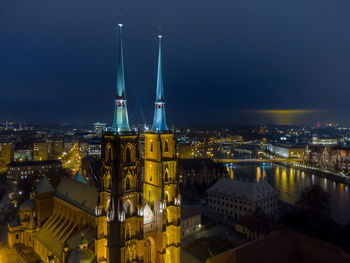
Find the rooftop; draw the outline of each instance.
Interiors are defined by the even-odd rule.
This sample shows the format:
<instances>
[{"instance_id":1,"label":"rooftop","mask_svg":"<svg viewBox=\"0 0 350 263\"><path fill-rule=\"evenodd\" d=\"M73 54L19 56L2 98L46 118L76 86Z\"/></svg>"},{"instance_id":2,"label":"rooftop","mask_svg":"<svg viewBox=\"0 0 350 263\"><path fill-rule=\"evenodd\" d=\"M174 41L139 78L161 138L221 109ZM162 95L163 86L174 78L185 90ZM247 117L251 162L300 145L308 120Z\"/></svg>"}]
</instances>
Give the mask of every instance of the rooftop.
<instances>
[{"instance_id":1,"label":"rooftop","mask_svg":"<svg viewBox=\"0 0 350 263\"><path fill-rule=\"evenodd\" d=\"M181 220L183 220L199 215L201 215L200 211L194 208L186 207L181 207Z\"/></svg>"},{"instance_id":2,"label":"rooftop","mask_svg":"<svg viewBox=\"0 0 350 263\"><path fill-rule=\"evenodd\" d=\"M284 228L274 232L263 238L233 249L227 251L207 259L206 263L238 263L263 262L267 263L284 262L334 262L341 263L350 262L350 256L346 254L343 250L334 246L289 229Z\"/></svg>"},{"instance_id":3,"label":"rooftop","mask_svg":"<svg viewBox=\"0 0 350 263\"><path fill-rule=\"evenodd\" d=\"M49 165L61 165L61 162L58 160L46 160L44 161L25 161L19 162L15 161L8 164L7 166L10 167L19 167L32 166Z\"/></svg>"},{"instance_id":4,"label":"rooftop","mask_svg":"<svg viewBox=\"0 0 350 263\"><path fill-rule=\"evenodd\" d=\"M227 178L222 178L215 183L212 187L208 189L208 192L214 192L236 197L252 201L257 201L274 196L279 194L267 181L253 182L244 181L231 179Z\"/></svg>"}]
</instances>

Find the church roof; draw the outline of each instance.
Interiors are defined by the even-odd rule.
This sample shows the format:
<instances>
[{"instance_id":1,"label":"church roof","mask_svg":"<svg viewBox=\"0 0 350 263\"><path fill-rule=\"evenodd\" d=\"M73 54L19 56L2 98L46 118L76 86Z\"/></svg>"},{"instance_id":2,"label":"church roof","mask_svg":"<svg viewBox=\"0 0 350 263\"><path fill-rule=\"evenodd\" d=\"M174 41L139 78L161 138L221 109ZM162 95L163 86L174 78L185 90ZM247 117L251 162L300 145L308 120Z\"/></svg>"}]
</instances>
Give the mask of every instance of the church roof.
<instances>
[{"instance_id":1,"label":"church roof","mask_svg":"<svg viewBox=\"0 0 350 263\"><path fill-rule=\"evenodd\" d=\"M92 250L88 249L84 250L76 249L70 255L68 263L92 263L94 259L94 254Z\"/></svg>"},{"instance_id":2,"label":"church roof","mask_svg":"<svg viewBox=\"0 0 350 263\"><path fill-rule=\"evenodd\" d=\"M267 181L253 182L243 181L226 178L222 178L212 186L212 187L208 189L208 192L214 192L223 194L244 199L252 201L257 201L277 195L278 193Z\"/></svg>"},{"instance_id":3,"label":"church roof","mask_svg":"<svg viewBox=\"0 0 350 263\"><path fill-rule=\"evenodd\" d=\"M144 224L147 224L155 221L155 217L153 212L151 208L150 207L147 202L146 202L144 206Z\"/></svg>"},{"instance_id":4,"label":"church roof","mask_svg":"<svg viewBox=\"0 0 350 263\"><path fill-rule=\"evenodd\" d=\"M82 183L86 183L86 182L83 178L79 171L75 174L75 180Z\"/></svg>"},{"instance_id":5,"label":"church roof","mask_svg":"<svg viewBox=\"0 0 350 263\"><path fill-rule=\"evenodd\" d=\"M82 183L72 179L67 178L63 178L59 184L56 191L55 196L95 216L95 208L98 203L98 199L99 195L98 189L88 184Z\"/></svg>"},{"instance_id":6,"label":"church roof","mask_svg":"<svg viewBox=\"0 0 350 263\"><path fill-rule=\"evenodd\" d=\"M161 43L162 35L158 35L159 41L158 62L157 81L157 85L156 96L155 107L153 123L151 131L165 132L168 131L168 127L166 121L165 109L164 100L163 81L162 64L162 52Z\"/></svg>"},{"instance_id":7,"label":"church roof","mask_svg":"<svg viewBox=\"0 0 350 263\"><path fill-rule=\"evenodd\" d=\"M93 248L94 245L94 240L96 236L96 229L90 226L82 228L78 225L78 223L68 217L61 215L55 212L45 223L37 233L36 238L43 244L56 256L60 258L64 246L67 245L71 251L76 250L81 242L81 237L82 235Z\"/></svg>"},{"instance_id":8,"label":"church roof","mask_svg":"<svg viewBox=\"0 0 350 263\"><path fill-rule=\"evenodd\" d=\"M49 182L47 177L45 176L43 176L40 181L39 185L37 187L34 191L36 193L40 193L38 194L44 193L53 192L54 190L50 183Z\"/></svg>"},{"instance_id":9,"label":"church roof","mask_svg":"<svg viewBox=\"0 0 350 263\"><path fill-rule=\"evenodd\" d=\"M71 218L55 213L45 222L45 223L37 233L36 237L41 243L45 245L45 247L53 253L56 257L61 258L61 254L63 250L63 247L68 238L76 231L78 230L78 224L70 219Z\"/></svg>"},{"instance_id":10,"label":"church roof","mask_svg":"<svg viewBox=\"0 0 350 263\"><path fill-rule=\"evenodd\" d=\"M27 199L29 200L24 201L19 207L20 212L31 211L34 209L34 200L32 199Z\"/></svg>"},{"instance_id":11,"label":"church roof","mask_svg":"<svg viewBox=\"0 0 350 263\"><path fill-rule=\"evenodd\" d=\"M227 251L207 259L205 263L239 263L262 262L270 263L281 262L333 262L342 263L349 262L350 256L339 248L302 234L289 229L282 229L274 232L263 238L233 249Z\"/></svg>"}]
</instances>

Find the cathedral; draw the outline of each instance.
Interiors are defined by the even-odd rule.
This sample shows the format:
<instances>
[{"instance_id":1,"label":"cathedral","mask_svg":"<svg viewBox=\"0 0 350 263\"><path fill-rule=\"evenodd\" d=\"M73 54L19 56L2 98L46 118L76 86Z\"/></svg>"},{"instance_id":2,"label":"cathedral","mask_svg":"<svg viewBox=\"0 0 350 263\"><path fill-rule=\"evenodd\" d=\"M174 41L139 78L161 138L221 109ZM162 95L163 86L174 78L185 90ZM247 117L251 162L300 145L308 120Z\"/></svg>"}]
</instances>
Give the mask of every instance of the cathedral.
<instances>
[{"instance_id":1,"label":"cathedral","mask_svg":"<svg viewBox=\"0 0 350 263\"><path fill-rule=\"evenodd\" d=\"M21 204L19 211L19 222L8 223L8 243L19 251L24 248L33 250L44 262L58 263L95 262L123 263L136 262L180 263L181 198L178 185L175 135L168 128L166 121L164 93L163 88L161 35L158 36L159 47L156 97L153 124L151 129L142 134L130 128L128 117L124 72L122 37L122 24L119 24L120 41L117 74L117 90L112 127L108 128L103 134L101 151L102 169L99 188L72 179L64 178L55 190L44 176L38 186L31 195L30 199ZM140 143L144 138L144 151L142 155Z\"/></svg>"}]
</instances>

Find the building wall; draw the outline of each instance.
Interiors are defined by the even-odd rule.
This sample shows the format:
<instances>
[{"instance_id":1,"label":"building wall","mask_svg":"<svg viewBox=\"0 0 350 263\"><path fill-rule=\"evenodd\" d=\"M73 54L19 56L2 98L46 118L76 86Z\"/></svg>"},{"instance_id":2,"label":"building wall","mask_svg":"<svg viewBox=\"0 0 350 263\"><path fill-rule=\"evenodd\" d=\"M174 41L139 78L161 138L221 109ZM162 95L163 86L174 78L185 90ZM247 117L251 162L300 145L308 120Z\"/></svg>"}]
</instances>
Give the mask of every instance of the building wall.
<instances>
[{"instance_id":1,"label":"building wall","mask_svg":"<svg viewBox=\"0 0 350 263\"><path fill-rule=\"evenodd\" d=\"M145 133L145 145L144 149L145 155L143 195L145 201L155 210L161 210L160 215L156 217L159 233L157 242L155 245L156 249L161 256L157 262L179 262L180 258L180 222L181 212L179 204L179 196L177 168L176 153L176 146L174 134L170 133L159 134L157 133Z\"/></svg>"},{"instance_id":2,"label":"building wall","mask_svg":"<svg viewBox=\"0 0 350 263\"><path fill-rule=\"evenodd\" d=\"M208 208L210 212L216 213L236 219L238 219L243 216L251 213L258 207L262 208L265 214L269 215L277 219L278 213L278 196L276 195L256 201L252 201L231 195L226 194L222 193L214 193L210 192L208 195Z\"/></svg>"},{"instance_id":3,"label":"building wall","mask_svg":"<svg viewBox=\"0 0 350 263\"><path fill-rule=\"evenodd\" d=\"M181 222L181 239L187 238L188 237L192 235L197 233L202 230L201 219L201 215L199 214L185 219L184 218Z\"/></svg>"},{"instance_id":4,"label":"building wall","mask_svg":"<svg viewBox=\"0 0 350 263\"><path fill-rule=\"evenodd\" d=\"M6 165L13 161L14 157L14 144L11 142L0 142L0 171L4 171L6 169Z\"/></svg>"},{"instance_id":5,"label":"building wall","mask_svg":"<svg viewBox=\"0 0 350 263\"><path fill-rule=\"evenodd\" d=\"M41 142L35 142L33 145L33 157L34 161L41 161L48 160L48 143L47 141L43 141Z\"/></svg>"}]
</instances>

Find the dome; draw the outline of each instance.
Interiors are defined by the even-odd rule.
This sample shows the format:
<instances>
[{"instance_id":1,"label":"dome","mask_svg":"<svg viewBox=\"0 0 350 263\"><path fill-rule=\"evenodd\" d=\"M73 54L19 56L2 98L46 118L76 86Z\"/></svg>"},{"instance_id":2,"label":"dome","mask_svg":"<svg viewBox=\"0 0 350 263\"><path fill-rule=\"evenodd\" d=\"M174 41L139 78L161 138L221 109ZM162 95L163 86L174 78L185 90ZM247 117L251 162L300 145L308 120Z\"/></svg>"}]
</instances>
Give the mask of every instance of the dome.
<instances>
[{"instance_id":1,"label":"dome","mask_svg":"<svg viewBox=\"0 0 350 263\"><path fill-rule=\"evenodd\" d=\"M92 263L94 259L94 253L89 249L82 250L78 248L74 250L73 250L70 257L68 262L71 263Z\"/></svg>"},{"instance_id":2,"label":"dome","mask_svg":"<svg viewBox=\"0 0 350 263\"><path fill-rule=\"evenodd\" d=\"M69 259L68 263L92 263L94 259L94 255L93 251L88 248L88 240L84 238L84 234L82 234L81 237L81 241L77 248L73 250Z\"/></svg>"},{"instance_id":3,"label":"dome","mask_svg":"<svg viewBox=\"0 0 350 263\"><path fill-rule=\"evenodd\" d=\"M30 199L27 199L29 200L24 201L19 207L20 212L31 211L33 211L34 207L34 200Z\"/></svg>"}]
</instances>

